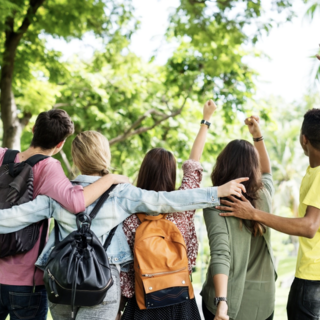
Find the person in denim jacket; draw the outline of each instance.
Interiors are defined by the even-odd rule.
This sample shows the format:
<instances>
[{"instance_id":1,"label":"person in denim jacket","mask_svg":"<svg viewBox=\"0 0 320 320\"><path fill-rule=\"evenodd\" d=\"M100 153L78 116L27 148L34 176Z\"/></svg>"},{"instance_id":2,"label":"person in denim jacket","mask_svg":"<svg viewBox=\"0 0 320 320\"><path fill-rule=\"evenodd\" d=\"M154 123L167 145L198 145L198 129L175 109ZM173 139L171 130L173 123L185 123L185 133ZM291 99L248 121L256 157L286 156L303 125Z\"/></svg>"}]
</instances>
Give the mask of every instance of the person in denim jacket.
<instances>
[{"instance_id":1,"label":"person in denim jacket","mask_svg":"<svg viewBox=\"0 0 320 320\"><path fill-rule=\"evenodd\" d=\"M163 192L146 191L135 187L130 184L120 184L116 186L92 223L91 229L103 243L111 229L118 225L117 231L107 251L110 260L114 284L108 292L103 303L94 307L78 307L76 311L76 320L93 318L98 319L115 319L119 310L120 296L120 281L119 274L120 270L126 270L126 265L133 260L132 255L122 230L122 222L130 215L137 212L145 212L152 215L171 212L182 211L211 207L219 204L219 198L233 194L240 194L243 187L238 181L232 181L222 186L181 191ZM31 202L9 209L1 210L0 233L7 233L16 231L28 225L46 218L53 218L59 223L60 241L76 229L76 216L70 213L49 197L39 196ZM99 133L94 131L87 131L77 135L72 144L72 154L74 162L83 175L78 176L72 183L85 186L94 182L109 173L110 160L111 156L107 139ZM50 308L53 319L58 320L69 319L71 306L59 305L50 303ZM39 268L43 269L54 246L54 232L51 232L48 242L36 263ZM89 215L95 203L86 209L85 213Z\"/></svg>"}]
</instances>

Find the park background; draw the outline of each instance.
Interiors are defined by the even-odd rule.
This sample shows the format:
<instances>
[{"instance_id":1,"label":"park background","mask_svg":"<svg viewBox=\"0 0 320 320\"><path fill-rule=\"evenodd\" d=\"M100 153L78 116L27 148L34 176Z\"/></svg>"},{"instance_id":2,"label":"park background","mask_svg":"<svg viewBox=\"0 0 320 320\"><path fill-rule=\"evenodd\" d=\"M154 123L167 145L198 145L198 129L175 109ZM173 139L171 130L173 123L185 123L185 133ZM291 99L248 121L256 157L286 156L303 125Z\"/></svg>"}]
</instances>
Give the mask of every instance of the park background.
<instances>
[{"instance_id":1,"label":"park background","mask_svg":"<svg viewBox=\"0 0 320 320\"><path fill-rule=\"evenodd\" d=\"M2 146L27 149L32 136L32 127L38 113L53 108L62 108L70 114L75 124L75 134L84 130L98 130L109 139L113 156L112 163L113 172L128 175L134 183L143 155L152 147L164 147L174 152L180 172L177 187L181 178L181 164L187 159L201 119L202 104L208 99L215 100L219 108L214 115L202 161L205 171L202 186L211 186L209 177L217 156L227 142L236 138L251 139L242 123L245 117L255 113L262 118L262 129L271 159L276 191L274 198L274 213L282 216L293 217L297 215L300 182L308 165L308 159L303 155L298 139L303 115L307 109L320 107L319 81L319 62L315 58L320 40L320 2L312 0L258 0L252 1L230 0L33 0L0 0L0 26L1 110L0 137ZM275 320L286 319L285 308L288 291L293 278L298 244L297 238L273 232L272 241L278 267L278 275ZM200 244L197 265L193 278L195 287L201 288L209 258L209 248L201 212L197 212L196 223ZM57 155L70 179L78 173L72 162L70 148L73 137L69 137L62 153Z\"/></svg>"}]
</instances>

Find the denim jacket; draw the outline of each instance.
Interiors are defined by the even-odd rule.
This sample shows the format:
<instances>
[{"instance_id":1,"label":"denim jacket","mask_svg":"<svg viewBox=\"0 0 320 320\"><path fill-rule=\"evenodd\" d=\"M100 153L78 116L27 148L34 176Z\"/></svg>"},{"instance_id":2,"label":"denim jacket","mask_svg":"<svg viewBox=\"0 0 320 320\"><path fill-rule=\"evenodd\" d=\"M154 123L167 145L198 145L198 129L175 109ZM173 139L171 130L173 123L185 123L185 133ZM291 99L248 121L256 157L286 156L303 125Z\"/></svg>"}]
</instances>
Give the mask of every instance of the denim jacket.
<instances>
[{"instance_id":1,"label":"denim jacket","mask_svg":"<svg viewBox=\"0 0 320 320\"><path fill-rule=\"evenodd\" d=\"M109 232L113 227L119 225L107 252L111 264L120 264L123 271L126 271L125 266L133 261L133 257L122 229L122 223L129 215L140 212L144 212L153 215L157 215L161 213L177 212L212 207L220 204L216 187L194 189L190 190L183 190L168 192L158 192L143 190L128 184L119 184L114 189L100 210L96 217L92 222L91 228L103 244ZM14 232L23 228L31 224L42 220L46 218L53 218L58 222L60 231L60 241L77 229L76 222L76 215L70 213L62 207L54 200L46 196L41 195L34 200L24 204L7 209L0 210L0 234ZM40 269L44 269L47 260L54 246L55 239L54 232L51 232L49 239L43 251L37 260L36 264ZM80 175L72 182L84 186L94 182L101 177L93 176ZM96 202L86 208L85 212L89 215Z\"/></svg>"}]
</instances>

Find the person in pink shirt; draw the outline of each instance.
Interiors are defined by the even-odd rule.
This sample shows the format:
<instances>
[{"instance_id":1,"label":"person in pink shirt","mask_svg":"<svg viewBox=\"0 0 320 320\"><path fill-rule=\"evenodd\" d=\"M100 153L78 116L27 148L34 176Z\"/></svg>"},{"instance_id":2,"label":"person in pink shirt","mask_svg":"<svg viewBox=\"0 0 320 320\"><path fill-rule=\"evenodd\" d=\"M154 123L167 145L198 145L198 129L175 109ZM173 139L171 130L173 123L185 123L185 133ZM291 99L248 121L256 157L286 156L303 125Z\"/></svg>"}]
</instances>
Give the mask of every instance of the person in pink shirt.
<instances>
[{"instance_id":1,"label":"person in pink shirt","mask_svg":"<svg viewBox=\"0 0 320 320\"><path fill-rule=\"evenodd\" d=\"M39 154L48 156L49 157L39 162L33 167L34 181L33 180L34 192L33 197L40 195L46 195L52 198L58 202L66 209L75 214L83 211L103 194L113 184L128 182L128 178L124 176L110 174L106 175L94 183L84 188L79 185L73 186L65 174L59 161L51 157L59 152L62 148L67 137L73 134L74 130L74 126L68 114L64 110L54 109L47 112L40 113L33 129L33 137L30 147L26 150L17 154L15 159L15 163L22 162L34 155ZM21 319L31 319L42 320L47 318L47 311L48 309L46 292L43 281L43 272L39 269L35 269L35 262L38 257L40 242L40 236L33 249L26 253L7 257L0 259L0 320L5 320L10 313L10 320ZM0 166L2 164L7 148L0 148ZM11 301L11 308L9 309L4 300Z\"/></svg>"}]
</instances>

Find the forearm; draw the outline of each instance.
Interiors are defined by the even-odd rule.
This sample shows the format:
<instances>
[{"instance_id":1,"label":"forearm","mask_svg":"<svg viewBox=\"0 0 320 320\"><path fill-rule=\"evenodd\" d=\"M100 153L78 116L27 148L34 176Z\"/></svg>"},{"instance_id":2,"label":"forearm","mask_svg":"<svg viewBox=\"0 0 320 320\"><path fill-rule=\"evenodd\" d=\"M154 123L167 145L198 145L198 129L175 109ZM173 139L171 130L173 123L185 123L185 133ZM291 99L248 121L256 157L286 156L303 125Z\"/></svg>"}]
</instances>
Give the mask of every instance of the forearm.
<instances>
[{"instance_id":1,"label":"forearm","mask_svg":"<svg viewBox=\"0 0 320 320\"><path fill-rule=\"evenodd\" d=\"M21 205L15 206L9 209L0 210L1 214L0 225L0 234L4 234L14 232L24 228L29 225L51 217L53 212L53 201L46 196L39 196L34 200L29 202Z\"/></svg>"},{"instance_id":2,"label":"forearm","mask_svg":"<svg viewBox=\"0 0 320 320\"><path fill-rule=\"evenodd\" d=\"M186 190L167 192L157 192L144 190L130 185L125 185L122 191L117 195L117 201L120 206L130 214L134 213L143 212L155 215L161 213L178 212L198 209L212 207L219 203L217 192L217 188L212 187L210 188L199 188L190 190Z\"/></svg>"},{"instance_id":3,"label":"forearm","mask_svg":"<svg viewBox=\"0 0 320 320\"><path fill-rule=\"evenodd\" d=\"M269 157L264 141L262 140L263 141L254 142L254 145L259 155L260 160L260 164L261 172L264 173L271 173L271 165Z\"/></svg>"},{"instance_id":4,"label":"forearm","mask_svg":"<svg viewBox=\"0 0 320 320\"><path fill-rule=\"evenodd\" d=\"M193 145L190 155L189 159L196 161L200 161L202 155L206 140L207 137L208 127L207 125L201 125L198 133Z\"/></svg>"},{"instance_id":5,"label":"forearm","mask_svg":"<svg viewBox=\"0 0 320 320\"><path fill-rule=\"evenodd\" d=\"M213 276L213 284L214 282L215 293L216 297L227 297L227 296L228 276L224 274L217 274Z\"/></svg>"},{"instance_id":6,"label":"forearm","mask_svg":"<svg viewBox=\"0 0 320 320\"><path fill-rule=\"evenodd\" d=\"M313 222L305 217L301 218L287 218L278 216L262 211L255 209L251 209L252 219L261 223L280 232L290 235L312 238L314 235L312 231L313 229Z\"/></svg>"}]
</instances>

